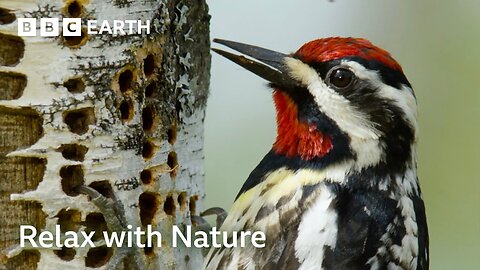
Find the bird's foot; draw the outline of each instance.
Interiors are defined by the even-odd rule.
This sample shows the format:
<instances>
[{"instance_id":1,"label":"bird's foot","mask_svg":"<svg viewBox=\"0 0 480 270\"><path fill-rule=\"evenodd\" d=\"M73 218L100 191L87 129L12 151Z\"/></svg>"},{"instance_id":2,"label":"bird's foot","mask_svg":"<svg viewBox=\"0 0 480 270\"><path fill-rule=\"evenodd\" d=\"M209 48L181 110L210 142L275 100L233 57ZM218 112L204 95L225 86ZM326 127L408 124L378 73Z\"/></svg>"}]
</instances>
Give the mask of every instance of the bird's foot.
<instances>
[{"instance_id":1,"label":"bird's foot","mask_svg":"<svg viewBox=\"0 0 480 270\"><path fill-rule=\"evenodd\" d=\"M221 227L228 213L223 209L219 207L214 207L206 210L200 214L200 216L193 215L192 214L191 219L196 231L201 231L206 233L209 237L208 242L212 244L212 240L209 233L208 232L212 231L212 227L204 217L207 216L216 215L216 227L219 228ZM209 250L207 247L206 249L202 249L202 253L204 257L207 255Z\"/></svg>"},{"instance_id":2,"label":"bird's foot","mask_svg":"<svg viewBox=\"0 0 480 270\"><path fill-rule=\"evenodd\" d=\"M112 190L111 197L106 197L94 189L88 186L82 185L78 187L78 191L83 194L87 195L91 198L91 202L97 207L104 217L105 221L110 232L116 232L120 235L123 232L128 231L126 218L122 202L115 197ZM144 269L144 264L140 259L139 253L138 249L134 249L125 246L115 247L115 251L109 262L107 269L112 270L117 269L120 264L130 259L134 261L128 261L129 269L139 270Z\"/></svg>"},{"instance_id":3,"label":"bird's foot","mask_svg":"<svg viewBox=\"0 0 480 270\"><path fill-rule=\"evenodd\" d=\"M219 228L221 227L228 214L223 208L217 207L212 207L200 213L200 216L194 215L191 216L192 224L196 227L198 231L210 231L212 227L209 223L204 217L214 215L216 215L216 227Z\"/></svg>"},{"instance_id":4,"label":"bird's foot","mask_svg":"<svg viewBox=\"0 0 480 270\"><path fill-rule=\"evenodd\" d=\"M219 228L221 227L226 218L228 214L228 212L222 208L218 207L212 207L202 212L200 215L202 217L214 215L216 215L216 227Z\"/></svg>"}]
</instances>

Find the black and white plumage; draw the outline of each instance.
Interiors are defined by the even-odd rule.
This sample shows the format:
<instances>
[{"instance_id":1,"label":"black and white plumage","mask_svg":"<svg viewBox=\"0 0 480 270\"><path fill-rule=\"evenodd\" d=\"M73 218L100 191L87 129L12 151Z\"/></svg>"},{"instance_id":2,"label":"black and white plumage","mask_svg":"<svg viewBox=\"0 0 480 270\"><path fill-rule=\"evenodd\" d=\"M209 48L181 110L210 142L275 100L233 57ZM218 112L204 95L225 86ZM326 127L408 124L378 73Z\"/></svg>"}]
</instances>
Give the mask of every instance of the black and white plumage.
<instances>
[{"instance_id":1,"label":"black and white plumage","mask_svg":"<svg viewBox=\"0 0 480 270\"><path fill-rule=\"evenodd\" d=\"M222 227L222 231L260 230L266 233L266 248L212 248L206 258L204 268L209 269L428 269L428 234L423 200L417 178L415 145L417 136L416 101L411 86L397 62L386 52L363 39L349 38L325 38L307 43L294 54L286 55L254 46L223 40L215 40L260 62L219 50L215 51L269 81L274 91L274 99L277 111L278 137L272 149L252 172L239 193Z\"/></svg>"}]
</instances>

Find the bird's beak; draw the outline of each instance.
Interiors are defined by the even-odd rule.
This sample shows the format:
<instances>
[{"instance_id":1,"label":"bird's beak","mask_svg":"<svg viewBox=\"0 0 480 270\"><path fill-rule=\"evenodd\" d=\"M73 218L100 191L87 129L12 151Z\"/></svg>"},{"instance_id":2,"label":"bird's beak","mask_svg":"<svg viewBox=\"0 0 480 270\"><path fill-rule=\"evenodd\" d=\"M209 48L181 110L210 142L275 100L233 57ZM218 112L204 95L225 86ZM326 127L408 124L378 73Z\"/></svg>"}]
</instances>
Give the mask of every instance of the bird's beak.
<instances>
[{"instance_id":1,"label":"bird's beak","mask_svg":"<svg viewBox=\"0 0 480 270\"><path fill-rule=\"evenodd\" d=\"M238 64L248 70L265 79L274 85L280 87L293 88L299 85L298 82L289 76L287 68L284 63L285 59L289 57L288 55L256 46L220 39L214 39L213 42L224 45L230 48L246 55L254 59L247 58L241 55L238 55L214 48L212 48L213 51L221 55ZM253 60L258 60L258 62Z\"/></svg>"}]
</instances>

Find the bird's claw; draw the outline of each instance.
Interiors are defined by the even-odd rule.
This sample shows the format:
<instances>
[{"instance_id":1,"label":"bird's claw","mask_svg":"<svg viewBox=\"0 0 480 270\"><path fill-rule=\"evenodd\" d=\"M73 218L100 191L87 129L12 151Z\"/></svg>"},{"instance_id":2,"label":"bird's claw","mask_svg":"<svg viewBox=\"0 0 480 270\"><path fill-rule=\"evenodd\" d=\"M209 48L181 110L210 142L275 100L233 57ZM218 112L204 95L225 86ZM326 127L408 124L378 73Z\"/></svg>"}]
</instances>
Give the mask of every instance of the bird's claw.
<instances>
[{"instance_id":1,"label":"bird's claw","mask_svg":"<svg viewBox=\"0 0 480 270\"><path fill-rule=\"evenodd\" d=\"M227 211L222 208L218 207L212 207L200 213L200 216L203 217L212 215L216 215L216 224L217 228L220 228L222 225L228 214Z\"/></svg>"},{"instance_id":2,"label":"bird's claw","mask_svg":"<svg viewBox=\"0 0 480 270\"><path fill-rule=\"evenodd\" d=\"M220 228L227 215L227 212L223 209L219 207L214 207L206 210L199 215L201 216L193 215L191 217L192 224L195 226L195 231L209 232L212 230L212 226L208 223L204 216L216 215L216 224L217 228ZM207 248L203 248L202 251L203 256L207 256L209 249ZM208 238L208 242L212 244L212 239L210 235Z\"/></svg>"},{"instance_id":3,"label":"bird's claw","mask_svg":"<svg viewBox=\"0 0 480 270\"><path fill-rule=\"evenodd\" d=\"M195 215L192 215L191 218L192 224L197 227L200 228L206 226L210 226L208 222L203 217Z\"/></svg>"},{"instance_id":4,"label":"bird's claw","mask_svg":"<svg viewBox=\"0 0 480 270\"><path fill-rule=\"evenodd\" d=\"M228 213L223 209L219 207L212 207L200 213L200 216L194 215L191 216L191 220L193 225L197 226L197 230L204 231L210 231L211 227L212 227L204 217L214 215L216 215L216 224L217 228L220 228L226 218Z\"/></svg>"}]
</instances>

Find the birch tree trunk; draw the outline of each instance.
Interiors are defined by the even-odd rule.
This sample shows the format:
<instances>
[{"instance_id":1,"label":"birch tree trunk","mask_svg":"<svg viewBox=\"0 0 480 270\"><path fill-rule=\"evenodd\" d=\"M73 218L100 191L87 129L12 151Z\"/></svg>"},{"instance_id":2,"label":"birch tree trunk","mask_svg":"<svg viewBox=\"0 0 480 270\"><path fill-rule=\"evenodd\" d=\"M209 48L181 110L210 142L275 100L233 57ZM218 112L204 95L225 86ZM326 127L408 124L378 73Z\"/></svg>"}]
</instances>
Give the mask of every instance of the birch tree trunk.
<instances>
[{"instance_id":1,"label":"birch tree trunk","mask_svg":"<svg viewBox=\"0 0 480 270\"><path fill-rule=\"evenodd\" d=\"M88 268L107 269L113 265L117 269L197 269L202 262L200 250L186 247L172 248L170 239L173 224L183 228L191 223L190 216L200 210L204 193L203 152L203 121L209 82L210 55L209 50L209 15L205 1L189 0L146 0L140 1L118 0L105 1L101 0L0 0L0 269L83 269ZM151 34L117 36L107 35L87 35L85 31L81 37L17 37L17 18L49 18L79 17L85 20L151 20ZM97 231L94 238L96 247L63 248L19 247L20 225L32 225L40 231L54 231L58 223L62 231ZM106 247L100 232L124 229L126 224L144 228L149 224L162 233L162 247L121 249ZM100 194L112 204L105 208L100 207L92 194ZM119 222L107 210L116 210L125 223ZM85 186L98 193L84 193L81 188Z\"/></svg>"}]
</instances>

